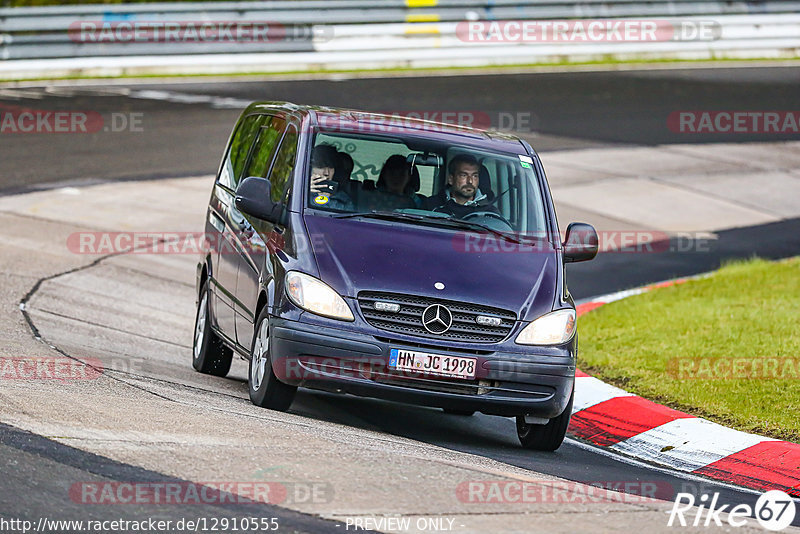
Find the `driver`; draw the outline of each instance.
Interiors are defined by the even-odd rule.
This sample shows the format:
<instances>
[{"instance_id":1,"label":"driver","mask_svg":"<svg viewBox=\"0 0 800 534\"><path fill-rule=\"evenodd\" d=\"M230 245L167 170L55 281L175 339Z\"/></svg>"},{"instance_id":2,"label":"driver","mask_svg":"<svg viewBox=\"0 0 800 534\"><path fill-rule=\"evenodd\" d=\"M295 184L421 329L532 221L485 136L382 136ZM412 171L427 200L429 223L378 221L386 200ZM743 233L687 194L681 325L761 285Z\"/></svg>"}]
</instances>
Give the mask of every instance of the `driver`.
<instances>
[{"instance_id":1,"label":"driver","mask_svg":"<svg viewBox=\"0 0 800 534\"><path fill-rule=\"evenodd\" d=\"M497 209L489 203L486 195L479 190L480 163L474 156L467 154L458 154L449 161L448 170L447 187L443 193L429 198L426 208L432 211L443 212L460 219L473 212L487 212L498 213Z\"/></svg>"},{"instance_id":2,"label":"driver","mask_svg":"<svg viewBox=\"0 0 800 534\"><path fill-rule=\"evenodd\" d=\"M351 198L335 179L335 168L339 160L339 153L333 145L321 144L314 147L311 154L311 166L310 201L316 207L333 209L343 211L354 211L354 205Z\"/></svg>"}]
</instances>

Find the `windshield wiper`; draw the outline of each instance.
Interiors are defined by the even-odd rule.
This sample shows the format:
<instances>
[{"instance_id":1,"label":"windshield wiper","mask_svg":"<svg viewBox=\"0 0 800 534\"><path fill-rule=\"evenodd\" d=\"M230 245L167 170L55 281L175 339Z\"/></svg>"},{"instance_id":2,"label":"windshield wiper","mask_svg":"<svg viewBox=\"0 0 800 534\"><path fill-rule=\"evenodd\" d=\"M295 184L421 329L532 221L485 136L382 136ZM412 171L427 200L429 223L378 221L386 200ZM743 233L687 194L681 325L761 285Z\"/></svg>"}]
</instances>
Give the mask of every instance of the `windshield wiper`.
<instances>
[{"instance_id":1,"label":"windshield wiper","mask_svg":"<svg viewBox=\"0 0 800 534\"><path fill-rule=\"evenodd\" d=\"M423 216L398 212L378 211L372 211L368 212L357 212L333 215L332 218L343 219L361 217L374 218L388 220L404 220L417 222L425 219Z\"/></svg>"},{"instance_id":2,"label":"windshield wiper","mask_svg":"<svg viewBox=\"0 0 800 534\"><path fill-rule=\"evenodd\" d=\"M511 242L519 244L524 242L518 237L512 234L507 233L476 222L467 221L450 216L445 219L436 218L454 227L476 231L484 231L500 237Z\"/></svg>"},{"instance_id":3,"label":"windshield wiper","mask_svg":"<svg viewBox=\"0 0 800 534\"><path fill-rule=\"evenodd\" d=\"M340 219L361 217L374 218L386 220L398 220L408 222L428 224L436 226L465 229L475 231L487 232L514 243L520 244L524 242L518 237L513 235L476 222L465 221L443 213L438 215L428 214L413 214L398 212L376 211L369 212L360 212L335 215L332 217Z\"/></svg>"}]
</instances>

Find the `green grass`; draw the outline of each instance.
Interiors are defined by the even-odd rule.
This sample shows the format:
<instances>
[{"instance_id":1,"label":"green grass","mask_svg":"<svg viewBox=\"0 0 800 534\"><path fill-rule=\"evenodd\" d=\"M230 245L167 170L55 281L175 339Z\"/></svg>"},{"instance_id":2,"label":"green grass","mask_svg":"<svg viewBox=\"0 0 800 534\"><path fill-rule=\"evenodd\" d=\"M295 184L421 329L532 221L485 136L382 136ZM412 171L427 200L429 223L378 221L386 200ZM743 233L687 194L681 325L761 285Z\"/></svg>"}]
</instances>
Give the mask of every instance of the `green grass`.
<instances>
[{"instance_id":1,"label":"green grass","mask_svg":"<svg viewBox=\"0 0 800 534\"><path fill-rule=\"evenodd\" d=\"M756 259L728 264L711 276L610 303L581 317L579 367L587 372L639 395L690 413L742 430L800 443L800 256L790 260L771 262ZM757 360L757 370L768 359L778 358L794 360L787 369L781 361L776 379L771 371L766 378L718 378L707 373L709 367L700 365L716 362L708 358L743 358L748 366ZM687 379L677 374L678 358L693 378Z\"/></svg>"},{"instance_id":2,"label":"green grass","mask_svg":"<svg viewBox=\"0 0 800 534\"><path fill-rule=\"evenodd\" d=\"M543 71L547 72L553 69L570 69L583 70L595 67L617 67L621 70L628 69L647 68L654 65L662 65L666 68L708 67L718 65L755 65L766 62L777 64L793 64L800 60L800 56L788 58L726 58L687 60L683 59L621 60L610 59L599 61L526 63L522 64L475 66L452 66L436 68L423 67L366 68L297 70L237 72L221 74L217 73L159 74L125 74L118 76L86 76L82 75L30 77L0 79L0 84L8 82L27 82L47 80L141 79L239 78L237 79L300 76L324 78L331 75L378 76L383 75L387 77L397 75L422 76L429 73L443 73L455 75L462 73L495 73L499 74Z\"/></svg>"}]
</instances>

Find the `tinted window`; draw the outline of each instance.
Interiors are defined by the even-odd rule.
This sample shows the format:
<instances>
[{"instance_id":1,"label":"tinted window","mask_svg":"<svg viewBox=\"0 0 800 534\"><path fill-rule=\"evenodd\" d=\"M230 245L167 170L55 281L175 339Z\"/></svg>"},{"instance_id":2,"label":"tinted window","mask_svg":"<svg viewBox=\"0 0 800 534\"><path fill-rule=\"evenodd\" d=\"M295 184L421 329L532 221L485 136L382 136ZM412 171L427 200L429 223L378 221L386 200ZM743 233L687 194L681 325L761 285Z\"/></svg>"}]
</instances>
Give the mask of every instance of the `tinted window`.
<instances>
[{"instance_id":1,"label":"tinted window","mask_svg":"<svg viewBox=\"0 0 800 534\"><path fill-rule=\"evenodd\" d=\"M262 115L252 115L245 118L240 124L231 142L227 156L222 168L218 182L224 186L234 190L242 176L247 156L259 130L270 118Z\"/></svg>"},{"instance_id":2,"label":"tinted window","mask_svg":"<svg viewBox=\"0 0 800 534\"><path fill-rule=\"evenodd\" d=\"M271 196L273 201L278 202L285 197L284 192L290 184L290 178L295 165L297 150L298 134L296 129L291 125L282 142L276 157L274 165L270 176L270 180L272 185Z\"/></svg>"},{"instance_id":3,"label":"tinted window","mask_svg":"<svg viewBox=\"0 0 800 534\"><path fill-rule=\"evenodd\" d=\"M275 117L271 117L268 123L264 124L259 131L257 139L250 154L250 158L246 170L241 176L246 177L250 176L265 177L268 171L279 140L285 126L285 120Z\"/></svg>"}]
</instances>

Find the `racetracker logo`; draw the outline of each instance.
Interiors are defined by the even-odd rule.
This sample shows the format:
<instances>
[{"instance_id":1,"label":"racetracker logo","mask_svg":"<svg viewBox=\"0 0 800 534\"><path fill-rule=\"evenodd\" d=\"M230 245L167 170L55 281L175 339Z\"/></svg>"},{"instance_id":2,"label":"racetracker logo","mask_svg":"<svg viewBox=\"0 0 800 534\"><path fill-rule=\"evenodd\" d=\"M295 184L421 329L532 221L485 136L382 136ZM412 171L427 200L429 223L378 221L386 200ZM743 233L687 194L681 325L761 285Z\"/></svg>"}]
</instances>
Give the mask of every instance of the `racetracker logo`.
<instances>
[{"instance_id":1,"label":"racetracker logo","mask_svg":"<svg viewBox=\"0 0 800 534\"><path fill-rule=\"evenodd\" d=\"M800 111L694 111L674 111L667 117L667 127L672 133L687 134L800 134Z\"/></svg>"},{"instance_id":2,"label":"racetracker logo","mask_svg":"<svg viewBox=\"0 0 800 534\"><path fill-rule=\"evenodd\" d=\"M198 43L218 44L223 43L266 43L314 41L324 41L332 39L332 28L328 26L288 25L270 21L81 21L71 23L68 32L69 37L73 42L84 43L173 43L177 44Z\"/></svg>"},{"instance_id":3,"label":"racetracker logo","mask_svg":"<svg viewBox=\"0 0 800 534\"><path fill-rule=\"evenodd\" d=\"M117 133L122 132L143 132L143 113L124 113L114 112L108 115L108 121L98 111L62 111L40 110L0 104L0 134L43 134L47 133L62 134L91 134L101 132Z\"/></svg>"},{"instance_id":4,"label":"racetracker logo","mask_svg":"<svg viewBox=\"0 0 800 534\"><path fill-rule=\"evenodd\" d=\"M438 124L420 124L418 121L441 123L457 126L479 129L488 129L492 127L492 118L489 113L483 111L473 110L387 110L380 113L388 116L399 124L405 123L409 127L415 126L438 131L442 129Z\"/></svg>"},{"instance_id":5,"label":"racetracker logo","mask_svg":"<svg viewBox=\"0 0 800 534\"><path fill-rule=\"evenodd\" d=\"M0 133L6 134L31 133L96 133L103 129L104 121L100 113L92 111L50 111L25 108L0 104Z\"/></svg>"},{"instance_id":6,"label":"racetracker logo","mask_svg":"<svg viewBox=\"0 0 800 534\"><path fill-rule=\"evenodd\" d=\"M518 504L541 503L570 504L603 503L647 503L670 498L673 494L673 488L670 484L662 482L632 481L592 481L583 483L567 481L542 480L540 481L470 481L460 483L456 489L456 496L460 502L472 504L487 503L507 503Z\"/></svg>"},{"instance_id":7,"label":"racetracker logo","mask_svg":"<svg viewBox=\"0 0 800 534\"><path fill-rule=\"evenodd\" d=\"M289 358L273 357L272 364L273 371L279 380L294 382L301 381L330 380L331 378L368 380L383 379L416 379L423 378L427 380L447 380L449 376L456 376L458 358L441 355L439 361L443 368L451 369L449 373L432 373L418 365L414 368L404 368L395 366L387 367L387 360L383 357L356 359L327 357L301 356L297 358ZM480 383L478 390L486 384ZM477 375L481 374L472 367ZM470 363L465 362L465 368Z\"/></svg>"},{"instance_id":8,"label":"racetracker logo","mask_svg":"<svg viewBox=\"0 0 800 534\"><path fill-rule=\"evenodd\" d=\"M752 357L701 357L697 358L683 357L670 359L667 363L667 371L670 376L678 380L689 380L693 379L706 380L754 379L789 380L800 380L800 358Z\"/></svg>"},{"instance_id":9,"label":"racetracker logo","mask_svg":"<svg viewBox=\"0 0 800 534\"><path fill-rule=\"evenodd\" d=\"M353 112L344 120L337 116L328 116L322 115L318 117L320 126L326 129L336 131L351 131L371 133L403 132L408 129L438 132L450 132L456 127L484 130L493 129L510 132L534 134L540 125L540 118L534 113L525 111L521 112L470 110L383 110L374 113L360 112Z\"/></svg>"},{"instance_id":10,"label":"racetracker logo","mask_svg":"<svg viewBox=\"0 0 800 534\"><path fill-rule=\"evenodd\" d=\"M104 255L125 253L138 254L189 254L194 255L215 252L222 254L241 254L242 250L254 253L263 253L267 250L273 251L281 249L286 245L283 239L278 233L271 233L265 243L257 233L249 232L239 233L236 237L241 243L238 248L224 236L217 233L187 232L76 232L68 236L66 243L68 250L75 254Z\"/></svg>"},{"instance_id":11,"label":"racetracker logo","mask_svg":"<svg viewBox=\"0 0 800 534\"><path fill-rule=\"evenodd\" d=\"M486 112L474 110L421 110L417 111L407 110L386 110L374 113L362 112L353 112L343 119L339 116L325 115L320 115L318 119L320 127L332 131L341 131L367 133L402 133L409 129L438 132L446 132L451 131L455 128L466 128L487 129L492 127L492 116Z\"/></svg>"},{"instance_id":12,"label":"racetracker logo","mask_svg":"<svg viewBox=\"0 0 800 534\"><path fill-rule=\"evenodd\" d=\"M469 43L588 43L611 42L655 42L678 41L712 41L720 38L722 28L718 23L711 21L686 20L682 21L618 19L592 19L590 20L518 20L496 21L464 21L457 24L456 33L461 41Z\"/></svg>"},{"instance_id":13,"label":"racetracker logo","mask_svg":"<svg viewBox=\"0 0 800 534\"><path fill-rule=\"evenodd\" d=\"M80 360L64 357L0 357L0 380L90 380L97 379L103 372L103 364L100 360L93 358L87 358Z\"/></svg>"},{"instance_id":14,"label":"racetracker logo","mask_svg":"<svg viewBox=\"0 0 800 534\"><path fill-rule=\"evenodd\" d=\"M262 504L281 504L287 499L287 488L280 482L168 482L161 483L149 482L81 482L71 485L69 492L70 499L77 504L95 504L118 505L128 504L141 505L150 504L177 505Z\"/></svg>"},{"instance_id":15,"label":"racetracker logo","mask_svg":"<svg viewBox=\"0 0 800 534\"><path fill-rule=\"evenodd\" d=\"M681 232L672 234L653 230L629 231L597 231L598 250L605 253L671 253L708 252L714 239L706 233ZM491 233L459 232L453 236L452 245L455 251L466 253L490 254L499 253L549 253L553 250L545 233L520 233L508 232L504 235ZM570 245L592 245L594 238L594 233L572 232L570 236Z\"/></svg>"}]
</instances>

